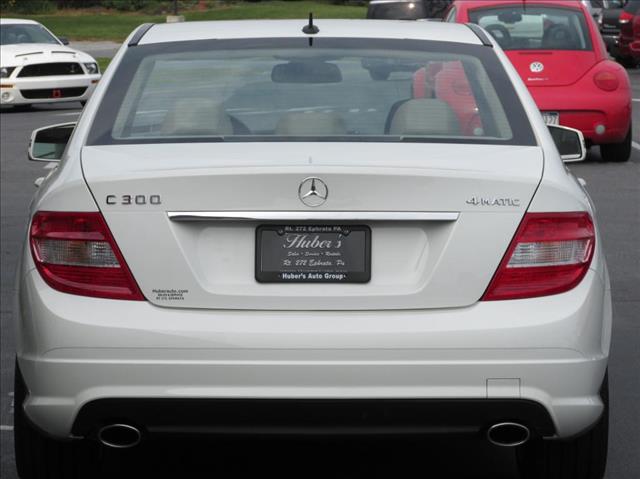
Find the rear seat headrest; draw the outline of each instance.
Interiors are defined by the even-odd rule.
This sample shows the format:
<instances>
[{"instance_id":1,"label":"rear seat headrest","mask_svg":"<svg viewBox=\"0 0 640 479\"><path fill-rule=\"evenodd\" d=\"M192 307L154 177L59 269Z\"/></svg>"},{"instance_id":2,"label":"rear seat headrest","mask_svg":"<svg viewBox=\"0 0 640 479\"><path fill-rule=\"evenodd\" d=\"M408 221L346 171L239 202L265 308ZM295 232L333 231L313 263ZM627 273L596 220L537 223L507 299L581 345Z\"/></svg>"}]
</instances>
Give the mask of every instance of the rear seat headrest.
<instances>
[{"instance_id":1,"label":"rear seat headrest","mask_svg":"<svg viewBox=\"0 0 640 479\"><path fill-rule=\"evenodd\" d=\"M393 135L404 136L459 136L461 132L460 126L456 114L446 102L435 99L414 99L406 102L399 106L391 121L389 134Z\"/></svg>"},{"instance_id":2,"label":"rear seat headrest","mask_svg":"<svg viewBox=\"0 0 640 479\"><path fill-rule=\"evenodd\" d=\"M216 136L233 135L234 131L232 120L221 105L212 101L200 99L179 99L174 103L173 107L167 114L162 125L162 133L169 135L192 136Z\"/></svg>"},{"instance_id":3,"label":"rear seat headrest","mask_svg":"<svg viewBox=\"0 0 640 479\"><path fill-rule=\"evenodd\" d=\"M348 133L346 125L343 119L338 113L332 112L291 112L284 115L279 121L276 127L275 134L282 136L340 136Z\"/></svg>"}]
</instances>

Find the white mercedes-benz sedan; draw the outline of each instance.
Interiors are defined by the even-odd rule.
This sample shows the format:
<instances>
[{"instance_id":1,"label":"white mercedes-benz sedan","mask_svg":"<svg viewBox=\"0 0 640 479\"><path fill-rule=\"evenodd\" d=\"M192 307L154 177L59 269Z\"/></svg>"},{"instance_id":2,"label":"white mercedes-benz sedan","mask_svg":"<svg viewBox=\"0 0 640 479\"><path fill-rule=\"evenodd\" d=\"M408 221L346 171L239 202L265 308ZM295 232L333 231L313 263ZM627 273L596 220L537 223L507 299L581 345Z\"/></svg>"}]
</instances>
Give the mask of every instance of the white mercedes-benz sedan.
<instances>
[{"instance_id":1,"label":"white mercedes-benz sedan","mask_svg":"<svg viewBox=\"0 0 640 479\"><path fill-rule=\"evenodd\" d=\"M66 39L57 37L37 21L1 18L0 23L0 106L27 105L42 103L50 103L76 101L84 103L89 99L101 77L99 66L95 59L86 53L68 47Z\"/></svg>"},{"instance_id":2,"label":"white mercedes-benz sedan","mask_svg":"<svg viewBox=\"0 0 640 479\"><path fill-rule=\"evenodd\" d=\"M475 25L400 22L294 20L143 25L122 45L78 123L52 126L33 132L29 153L31 160L60 161L33 198L18 283L15 437L20 477L72 477L78 457L86 459L102 447L132 448L148 438L195 434L468 434L485 438L497 447L514 447L525 477L601 479L606 462L608 417L607 367L612 319L609 279L593 208L587 193L562 162L585 159L584 139L578 131L545 125L535 103L498 45Z\"/></svg>"}]
</instances>

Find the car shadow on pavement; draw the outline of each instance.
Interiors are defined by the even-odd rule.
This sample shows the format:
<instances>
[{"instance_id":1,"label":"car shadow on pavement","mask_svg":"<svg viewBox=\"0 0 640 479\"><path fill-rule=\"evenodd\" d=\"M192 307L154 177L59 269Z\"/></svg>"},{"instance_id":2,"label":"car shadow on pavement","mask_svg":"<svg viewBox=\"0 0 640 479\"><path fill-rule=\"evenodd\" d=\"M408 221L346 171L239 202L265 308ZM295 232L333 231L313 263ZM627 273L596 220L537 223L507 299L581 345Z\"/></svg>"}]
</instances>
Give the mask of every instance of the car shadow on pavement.
<instances>
[{"instance_id":1,"label":"car shadow on pavement","mask_svg":"<svg viewBox=\"0 0 640 479\"><path fill-rule=\"evenodd\" d=\"M396 439L374 440L301 438L297 439L276 439L209 441L179 440L161 441L149 441L132 450L103 450L101 462L89 477L112 478L139 477L170 478L183 477L194 478L203 477L236 478L274 477L281 479L305 477L311 479L384 478L483 479L518 479L513 450L497 448L480 439L457 440L449 439L438 440Z\"/></svg>"}]
</instances>

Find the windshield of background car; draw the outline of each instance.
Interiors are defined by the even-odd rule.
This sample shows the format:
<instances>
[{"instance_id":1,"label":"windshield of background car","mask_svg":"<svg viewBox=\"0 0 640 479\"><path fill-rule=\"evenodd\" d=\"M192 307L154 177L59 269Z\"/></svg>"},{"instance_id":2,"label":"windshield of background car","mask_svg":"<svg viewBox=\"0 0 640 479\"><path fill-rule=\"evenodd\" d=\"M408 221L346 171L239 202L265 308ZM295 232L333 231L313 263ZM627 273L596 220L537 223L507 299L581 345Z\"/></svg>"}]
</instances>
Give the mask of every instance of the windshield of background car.
<instances>
[{"instance_id":1,"label":"windshield of background car","mask_svg":"<svg viewBox=\"0 0 640 479\"><path fill-rule=\"evenodd\" d=\"M625 12L630 13L636 15L640 9L640 0L629 0L625 5L623 9L624 9Z\"/></svg>"},{"instance_id":2,"label":"windshield of background car","mask_svg":"<svg viewBox=\"0 0 640 479\"><path fill-rule=\"evenodd\" d=\"M600 5L602 8L611 9L616 9L623 8L626 2L626 0L599 0ZM594 5L595 7L595 1L593 1Z\"/></svg>"},{"instance_id":3,"label":"windshield of background car","mask_svg":"<svg viewBox=\"0 0 640 479\"><path fill-rule=\"evenodd\" d=\"M206 141L375 141L464 142L536 145L528 119L508 77L493 50L485 46L402 40L304 38L300 39L217 40L168 43L130 47L117 69L98 110L89 138L88 144L117 144Z\"/></svg>"},{"instance_id":4,"label":"windshield of background car","mask_svg":"<svg viewBox=\"0 0 640 479\"><path fill-rule=\"evenodd\" d=\"M371 19L386 19L409 20L413 20L427 17L427 12L425 6L422 2L415 2L399 1L401 2L370 3L367 17Z\"/></svg>"},{"instance_id":5,"label":"windshield of background car","mask_svg":"<svg viewBox=\"0 0 640 479\"><path fill-rule=\"evenodd\" d=\"M54 37L45 29L41 25L27 24L3 24L0 30L0 45L19 44L29 43L52 44L60 45L59 44L58 40Z\"/></svg>"},{"instance_id":6,"label":"windshield of background car","mask_svg":"<svg viewBox=\"0 0 640 479\"><path fill-rule=\"evenodd\" d=\"M491 33L504 50L592 50L592 45L585 17L582 11L572 9L556 7L540 7L527 4L526 6L509 6L494 8L471 10L469 14L470 21L481 26Z\"/></svg>"}]
</instances>

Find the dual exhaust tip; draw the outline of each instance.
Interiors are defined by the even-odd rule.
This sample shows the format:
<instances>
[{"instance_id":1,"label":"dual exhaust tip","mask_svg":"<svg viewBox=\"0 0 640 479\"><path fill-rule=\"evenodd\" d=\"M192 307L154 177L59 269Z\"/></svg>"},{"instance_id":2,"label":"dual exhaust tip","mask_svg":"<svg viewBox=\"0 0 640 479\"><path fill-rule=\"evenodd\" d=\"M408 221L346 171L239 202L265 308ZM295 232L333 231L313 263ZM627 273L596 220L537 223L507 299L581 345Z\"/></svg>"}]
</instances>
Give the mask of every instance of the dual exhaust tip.
<instances>
[{"instance_id":1,"label":"dual exhaust tip","mask_svg":"<svg viewBox=\"0 0 640 479\"><path fill-rule=\"evenodd\" d=\"M98 439L101 444L109 448L124 449L132 448L138 445L142 439L142 432L134 426L128 424L118 423L102 427L98 432ZM522 424L510 422L504 422L492 425L487 432L487 438L489 442L497 446L504 447L516 447L524 444L530 439L531 435L530 430Z\"/></svg>"}]
</instances>

